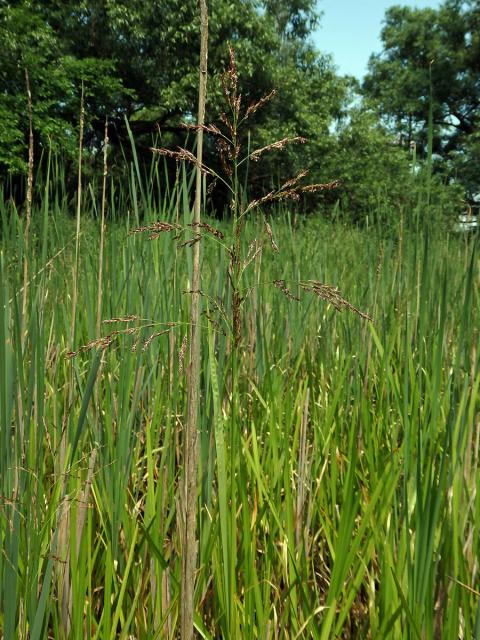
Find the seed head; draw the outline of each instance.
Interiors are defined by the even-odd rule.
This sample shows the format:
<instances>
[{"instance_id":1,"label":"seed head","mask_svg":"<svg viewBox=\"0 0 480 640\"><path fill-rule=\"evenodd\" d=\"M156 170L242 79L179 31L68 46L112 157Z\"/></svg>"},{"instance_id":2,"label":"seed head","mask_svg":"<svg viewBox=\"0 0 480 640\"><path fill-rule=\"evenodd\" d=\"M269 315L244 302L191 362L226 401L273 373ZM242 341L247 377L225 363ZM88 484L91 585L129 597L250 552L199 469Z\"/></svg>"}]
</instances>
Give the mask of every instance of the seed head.
<instances>
[{"instance_id":1,"label":"seed head","mask_svg":"<svg viewBox=\"0 0 480 640\"><path fill-rule=\"evenodd\" d=\"M266 220L265 223L265 228L267 235L269 238L272 248L275 253L279 253L279 249L273 237L273 233L271 228L268 222Z\"/></svg>"},{"instance_id":2,"label":"seed head","mask_svg":"<svg viewBox=\"0 0 480 640\"><path fill-rule=\"evenodd\" d=\"M290 290L287 288L285 280L276 280L272 283L283 292L289 299L297 301L301 301L299 300L301 299L292 294Z\"/></svg>"},{"instance_id":3,"label":"seed head","mask_svg":"<svg viewBox=\"0 0 480 640\"><path fill-rule=\"evenodd\" d=\"M184 335L181 346L179 352L179 374L182 374L184 369L184 361L188 342L187 335Z\"/></svg>"}]
</instances>

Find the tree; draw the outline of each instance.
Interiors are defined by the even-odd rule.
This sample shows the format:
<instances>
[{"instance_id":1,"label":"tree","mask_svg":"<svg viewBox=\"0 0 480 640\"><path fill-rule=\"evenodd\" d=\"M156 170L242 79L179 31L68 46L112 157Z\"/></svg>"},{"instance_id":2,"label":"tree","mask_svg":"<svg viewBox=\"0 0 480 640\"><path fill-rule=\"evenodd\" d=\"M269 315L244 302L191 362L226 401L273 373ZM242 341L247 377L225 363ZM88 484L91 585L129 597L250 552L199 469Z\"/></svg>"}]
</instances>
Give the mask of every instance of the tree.
<instances>
[{"instance_id":1,"label":"tree","mask_svg":"<svg viewBox=\"0 0 480 640\"><path fill-rule=\"evenodd\" d=\"M413 141L425 153L428 134L429 111L431 111L434 130L433 145L437 169L443 169L463 181L469 190L479 190L480 176L464 173L462 167L469 166L473 135L478 137L480 104L480 5L478 0L448 0L437 9L418 9L396 6L387 10L381 36L383 49L380 54L372 56L369 63L369 72L363 84L363 94L373 101L385 121L400 137L406 147Z\"/></svg>"},{"instance_id":2,"label":"tree","mask_svg":"<svg viewBox=\"0 0 480 640\"><path fill-rule=\"evenodd\" d=\"M263 5L266 15L273 19L277 33L285 40L305 40L318 25L319 17L315 0L264 0Z\"/></svg>"},{"instance_id":3,"label":"tree","mask_svg":"<svg viewBox=\"0 0 480 640\"><path fill-rule=\"evenodd\" d=\"M102 117L128 96L121 81L112 74L113 64L109 59L86 58L80 59L66 51L62 41L51 24L32 8L32 2L25 1L10 4L0 3L0 48L2 52L2 63L0 67L0 165L14 173L26 171L26 158L28 122L27 95L24 70L28 71L32 93L33 123L36 145L39 150L49 147L54 150L61 150L67 156L75 154L78 144L74 134L78 125L81 84L84 83L87 103L87 124L91 122L92 116L95 111L94 103L101 104Z\"/></svg>"},{"instance_id":4,"label":"tree","mask_svg":"<svg viewBox=\"0 0 480 640\"><path fill-rule=\"evenodd\" d=\"M28 66L33 93L35 140L44 147L51 145L74 158L81 83L86 84L86 149L99 149L107 114L110 123L109 136L111 143L129 147L125 117L133 133L141 154L148 158L153 135L160 131L165 145L184 143L185 131L180 126L182 119L192 119L198 84L198 39L199 29L196 0L155 0L133 3L128 0L53 0L48 3L31 0L21 0L1 5L0 44L6 56L0 77L0 109L4 117L0 137L3 153L0 164L13 172L25 169L26 147L26 92L23 79L23 67ZM279 96L250 125L257 129L256 139L260 142L288 135L301 135L311 140L310 154L327 149L332 122L341 111L346 94L346 83L335 75L330 59L321 55L309 44L308 37L318 18L313 0L212 0L210 7L209 103L206 121L214 121L220 116L222 97L219 75L228 63L228 42L235 48L239 68L241 92L245 103L253 102L275 88ZM315 169L318 158L292 147L279 166L276 159L249 168L254 182L277 180L308 162ZM207 145L206 162L212 161L215 149Z\"/></svg>"}]
</instances>

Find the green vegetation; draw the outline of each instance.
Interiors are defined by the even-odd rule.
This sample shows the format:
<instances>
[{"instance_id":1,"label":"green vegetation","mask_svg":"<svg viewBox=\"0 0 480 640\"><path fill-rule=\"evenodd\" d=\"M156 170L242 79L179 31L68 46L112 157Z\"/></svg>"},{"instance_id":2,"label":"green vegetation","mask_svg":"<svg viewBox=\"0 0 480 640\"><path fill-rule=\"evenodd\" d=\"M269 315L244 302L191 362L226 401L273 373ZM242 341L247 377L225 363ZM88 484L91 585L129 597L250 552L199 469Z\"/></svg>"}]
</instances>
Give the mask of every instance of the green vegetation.
<instances>
[{"instance_id":1,"label":"green vegetation","mask_svg":"<svg viewBox=\"0 0 480 640\"><path fill-rule=\"evenodd\" d=\"M448 2L442 11L391 10L383 34L385 52L371 63L371 72L362 89L356 79L339 76L331 59L313 47L311 36L320 19L313 0L212 0L210 7L209 83L206 122L218 122L223 99L219 78L228 61L228 43L234 45L239 63L240 91L247 103L255 102L274 88L280 97L251 119L243 143L253 136L260 146L291 135L309 139L309 147L295 148L250 165L248 177L251 195L260 194L307 167L314 182L340 181L340 188L323 203L328 214L336 204L352 221L365 221L380 209L391 217L399 208L406 212L413 208L410 187L412 155L409 142L417 143L417 161L425 163L431 70L433 94L434 151L446 160L435 164L431 189L448 219L459 214L458 193L449 186L453 178L461 195L475 192L478 151L478 35L478 7L472 3ZM139 164L149 164L151 144L173 147L185 144L185 132L180 123L193 121L198 88L199 22L197 0L151 0L134 4L128 0L0 1L0 171L9 192L22 202L22 176L28 169L28 110L25 72L30 77L35 160L51 151L62 157L69 194L75 190L79 110L83 85L85 100L84 174L92 179L101 173L101 144L108 117L111 171L123 172L124 154L129 154L129 128L135 137ZM222 214L227 195L219 189L209 205ZM207 144L204 153L208 166L215 164L217 152L214 144ZM318 199L304 201L305 209L319 209ZM463 117L462 127L449 119Z\"/></svg>"},{"instance_id":2,"label":"green vegetation","mask_svg":"<svg viewBox=\"0 0 480 640\"><path fill-rule=\"evenodd\" d=\"M199 524L200 539L195 621L200 637L249 638L297 637L454 638L479 634L477 559L479 555L478 470L479 351L478 250L475 242L406 231L409 220L399 220L395 239L387 239L379 225L366 231L339 224L280 217L270 220L279 255L266 244L243 277L252 294L242 313L237 396L232 406L229 356L233 345L212 313L226 303L228 258L215 237L202 240L204 309L202 338ZM130 230L160 220L173 224L190 222L189 176L183 168L173 189L164 182L163 162L153 163L149 179L141 180L133 165L129 184L113 186L103 267L102 324L102 339L69 360L66 353L96 339L99 228L94 219L102 204L91 197L84 201L74 341L71 337L75 230L58 186L62 176L51 166L49 183L34 198L30 247L25 252L21 221L11 204L2 204L0 381L2 515L0 521L3 552L0 557L1 627L4 638L61 638L65 581L71 581L71 638L174 638L179 621L182 542L181 441L186 413L185 337L188 333L191 267L190 248L177 245L168 231L151 241ZM352 304L374 316L374 324L335 309L294 285L301 279L341 284L341 291ZM242 252L265 235L259 213L245 225ZM21 312L23 257L28 258L28 296L25 317ZM302 301L293 301L271 283L281 280ZM229 224L218 227L229 237Z\"/></svg>"},{"instance_id":3,"label":"green vegetation","mask_svg":"<svg viewBox=\"0 0 480 640\"><path fill-rule=\"evenodd\" d=\"M398 51L398 43L413 37L413 51L429 24L441 20L433 44L443 43L446 16L474 24L477 5L448 0L438 12L420 13L391 9L383 36L388 53L373 60L360 103L352 79L338 78L330 62L314 50L307 39L317 18L312 1L202 0L202 45L199 59L196 4L170 2L1 2L0 42L7 52L0 73L0 166L7 171L0 187L0 631L3 640L191 639L364 638L398 640L480 638L480 503L478 497L480 438L479 280L478 235L453 236L444 222L456 212L457 195L474 184L466 171L463 185L447 185L449 172L459 170L449 153L469 164L475 147L476 115L469 136L449 135L435 124L442 109L428 61L428 114L418 106L391 112L393 84L378 91L374 78L412 72L415 87L425 81L425 59ZM400 136L406 117L419 142L407 151ZM208 12L212 72L206 121ZM478 45L473 35L463 39L467 49Z\"/></svg>"},{"instance_id":4,"label":"green vegetation","mask_svg":"<svg viewBox=\"0 0 480 640\"><path fill-rule=\"evenodd\" d=\"M364 93L376 104L379 113L389 127L398 134L406 148L414 141L418 151L426 153L429 115L430 110L434 126L433 147L439 171L460 181L471 195L480 191L480 181L476 167L480 153L479 140L480 87L479 78L480 43L480 7L477 0L445 0L438 9L423 9L395 6L387 11L381 35L383 52L370 58L370 71L363 84Z\"/></svg>"}]
</instances>

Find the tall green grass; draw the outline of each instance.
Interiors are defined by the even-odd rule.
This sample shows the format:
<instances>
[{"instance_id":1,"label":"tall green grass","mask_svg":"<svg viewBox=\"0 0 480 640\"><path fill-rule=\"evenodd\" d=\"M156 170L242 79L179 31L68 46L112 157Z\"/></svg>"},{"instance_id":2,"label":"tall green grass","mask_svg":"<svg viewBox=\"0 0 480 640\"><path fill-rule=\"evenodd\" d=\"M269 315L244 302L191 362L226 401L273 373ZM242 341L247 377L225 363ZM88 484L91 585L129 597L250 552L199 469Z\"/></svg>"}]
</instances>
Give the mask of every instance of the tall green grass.
<instances>
[{"instance_id":1,"label":"tall green grass","mask_svg":"<svg viewBox=\"0 0 480 640\"><path fill-rule=\"evenodd\" d=\"M204 638L480 638L479 579L478 575L480 504L477 489L480 440L478 242L421 232L410 233L407 220L388 238L375 226L367 231L311 218L295 223L285 215L271 220L279 256L265 248L246 275L244 285L253 292L242 314L244 346L239 358L238 395L231 415L230 339L220 327L203 316L199 509L199 569L195 596L197 633ZM167 232L152 242L129 230L155 220L190 223L191 176L181 168L176 186L168 186L161 162L154 162L145 176L135 159L123 184L109 183L108 229L104 239L101 310L104 320L135 315L139 320L102 325L103 335L136 326L135 332L119 333L108 349L83 351L70 360L65 356L96 337L101 200L94 188L84 191L75 325L77 344L70 344L75 236L72 208L62 187L61 169L52 158L45 187L35 192L28 249L23 244L22 219L12 204L0 198L0 538L0 630L5 639L62 637L61 586L67 566L72 600L71 638L176 638L179 630L182 523L181 504L181 445L186 415L186 374L178 356L188 330L192 265L189 247L180 248ZM271 283L277 279L290 283L311 278L339 286L348 301L375 317L372 325L305 294L300 303L288 299ZM218 242L203 239L202 289L205 309L211 318L225 297L227 257ZM241 241L247 246L263 232L263 220L250 218ZM23 255L28 250L28 299L22 311ZM66 509L70 515L67 541L59 540L59 517ZM144 349L144 340L168 327ZM63 434L67 434L65 456L60 456ZM71 376L74 384L73 402L68 402Z\"/></svg>"}]
</instances>

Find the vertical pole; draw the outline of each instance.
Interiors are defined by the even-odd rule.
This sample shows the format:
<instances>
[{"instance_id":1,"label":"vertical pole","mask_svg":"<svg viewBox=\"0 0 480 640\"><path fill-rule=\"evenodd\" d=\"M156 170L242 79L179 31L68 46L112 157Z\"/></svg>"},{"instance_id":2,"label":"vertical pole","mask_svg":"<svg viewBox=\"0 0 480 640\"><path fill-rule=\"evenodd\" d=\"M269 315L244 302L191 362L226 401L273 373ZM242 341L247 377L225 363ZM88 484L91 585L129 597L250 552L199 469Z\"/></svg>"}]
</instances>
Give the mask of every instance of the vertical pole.
<instances>
[{"instance_id":1,"label":"vertical pole","mask_svg":"<svg viewBox=\"0 0 480 640\"><path fill-rule=\"evenodd\" d=\"M188 398L187 421L184 444L184 514L182 573L181 606L181 640L191 640L195 634L193 628L195 575L197 559L197 541L196 537L197 521L197 484L199 451L198 446L198 431L201 343L199 319L200 315L200 241L193 244L193 266L190 349L190 363L188 375ZM202 189L203 127L205 119L205 108L207 77L208 39L208 12L206 0L200 0L201 29L200 68L198 110L196 186L193 219L193 229L198 230L201 217Z\"/></svg>"}]
</instances>

